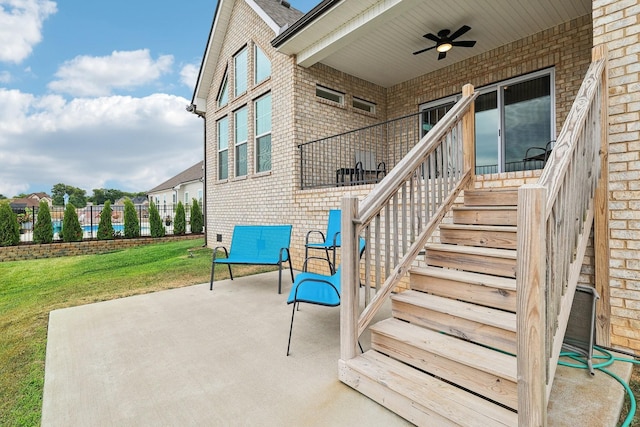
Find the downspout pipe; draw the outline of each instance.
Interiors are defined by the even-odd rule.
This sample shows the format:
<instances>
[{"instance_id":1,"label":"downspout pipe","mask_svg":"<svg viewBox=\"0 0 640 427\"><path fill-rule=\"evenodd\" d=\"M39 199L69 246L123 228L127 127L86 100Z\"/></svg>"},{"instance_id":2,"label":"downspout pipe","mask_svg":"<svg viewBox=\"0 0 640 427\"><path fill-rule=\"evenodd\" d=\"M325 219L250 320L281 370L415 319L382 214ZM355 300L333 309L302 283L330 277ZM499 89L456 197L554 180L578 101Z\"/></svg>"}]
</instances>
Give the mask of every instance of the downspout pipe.
<instances>
[{"instance_id":1,"label":"downspout pipe","mask_svg":"<svg viewBox=\"0 0 640 427\"><path fill-rule=\"evenodd\" d=\"M206 116L206 112L198 111L195 104L192 103L186 107L186 111L194 114L203 119L203 176L202 180L203 184L203 206L202 206L204 222L204 243L203 247L207 247L208 241L208 231L207 226L208 222L207 217L207 154L206 149L207 137Z\"/></svg>"}]
</instances>

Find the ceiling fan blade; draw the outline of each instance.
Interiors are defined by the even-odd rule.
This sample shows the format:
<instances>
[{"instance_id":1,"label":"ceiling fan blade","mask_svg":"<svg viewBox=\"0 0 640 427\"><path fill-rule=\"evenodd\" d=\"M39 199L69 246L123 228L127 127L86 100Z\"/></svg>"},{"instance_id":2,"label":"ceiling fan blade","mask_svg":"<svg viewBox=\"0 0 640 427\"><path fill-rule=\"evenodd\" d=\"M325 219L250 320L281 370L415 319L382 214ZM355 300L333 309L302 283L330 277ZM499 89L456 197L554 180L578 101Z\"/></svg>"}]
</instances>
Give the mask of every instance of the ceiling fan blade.
<instances>
[{"instance_id":1,"label":"ceiling fan blade","mask_svg":"<svg viewBox=\"0 0 640 427\"><path fill-rule=\"evenodd\" d=\"M431 46L433 47L429 47L412 53L414 54L412 55L417 55L426 51L436 48L436 46Z\"/></svg>"},{"instance_id":2,"label":"ceiling fan blade","mask_svg":"<svg viewBox=\"0 0 640 427\"><path fill-rule=\"evenodd\" d=\"M438 56L438 60L442 60L443 59L446 57L446 52L440 52Z\"/></svg>"},{"instance_id":3,"label":"ceiling fan blade","mask_svg":"<svg viewBox=\"0 0 640 427\"><path fill-rule=\"evenodd\" d=\"M466 47L473 47L476 43L476 41L454 41L450 43L453 45L451 46Z\"/></svg>"},{"instance_id":4,"label":"ceiling fan blade","mask_svg":"<svg viewBox=\"0 0 640 427\"><path fill-rule=\"evenodd\" d=\"M467 32L472 28L466 25L463 25L463 26L453 33L449 38L449 40L453 40L459 37Z\"/></svg>"},{"instance_id":5,"label":"ceiling fan blade","mask_svg":"<svg viewBox=\"0 0 640 427\"><path fill-rule=\"evenodd\" d=\"M437 43L438 43L441 41L439 37L431 33L426 33L428 34L424 34L423 37L433 41Z\"/></svg>"}]
</instances>

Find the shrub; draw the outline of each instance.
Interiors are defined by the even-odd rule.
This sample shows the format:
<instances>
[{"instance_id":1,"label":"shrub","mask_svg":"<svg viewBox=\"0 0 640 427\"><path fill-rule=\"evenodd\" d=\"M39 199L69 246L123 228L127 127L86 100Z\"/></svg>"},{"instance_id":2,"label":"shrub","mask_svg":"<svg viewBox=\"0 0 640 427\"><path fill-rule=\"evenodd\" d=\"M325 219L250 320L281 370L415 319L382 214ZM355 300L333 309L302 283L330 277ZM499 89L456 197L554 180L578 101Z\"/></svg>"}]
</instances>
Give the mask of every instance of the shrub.
<instances>
[{"instance_id":1,"label":"shrub","mask_svg":"<svg viewBox=\"0 0 640 427\"><path fill-rule=\"evenodd\" d=\"M64 214L62 226L62 235L63 241L68 242L74 242L81 241L83 237L83 233L82 228L79 222L77 213L75 208L73 204L68 203L64 210Z\"/></svg>"},{"instance_id":2,"label":"shrub","mask_svg":"<svg viewBox=\"0 0 640 427\"><path fill-rule=\"evenodd\" d=\"M20 227L16 215L11 208L9 202L5 201L0 202L0 246L10 246L17 245L20 241Z\"/></svg>"},{"instance_id":3,"label":"shrub","mask_svg":"<svg viewBox=\"0 0 640 427\"><path fill-rule=\"evenodd\" d=\"M124 202L124 238L134 238L139 237L140 233L138 217L136 212L135 207L130 199L126 198Z\"/></svg>"},{"instance_id":4,"label":"shrub","mask_svg":"<svg viewBox=\"0 0 640 427\"><path fill-rule=\"evenodd\" d=\"M111 204L110 200L106 200L103 208L100 215L100 219L97 232L97 240L110 240L114 238L114 231L112 223L112 211Z\"/></svg>"},{"instance_id":5,"label":"shrub","mask_svg":"<svg viewBox=\"0 0 640 427\"><path fill-rule=\"evenodd\" d=\"M166 231L164 226L163 221L155 204L152 200L150 203L149 210L150 231L151 237L161 237L165 236Z\"/></svg>"},{"instance_id":6,"label":"shrub","mask_svg":"<svg viewBox=\"0 0 640 427\"><path fill-rule=\"evenodd\" d=\"M40 201L38 211L36 222L34 228L33 241L36 243L51 243L53 240L53 227L52 222L51 215L47 201Z\"/></svg>"},{"instance_id":7,"label":"shrub","mask_svg":"<svg viewBox=\"0 0 640 427\"><path fill-rule=\"evenodd\" d=\"M176 210L175 214L174 227L173 231L174 235L181 235L185 234L186 230L186 218L184 206L181 201L179 201Z\"/></svg>"},{"instance_id":8,"label":"shrub","mask_svg":"<svg viewBox=\"0 0 640 427\"><path fill-rule=\"evenodd\" d=\"M202 233L204 225L203 215L198 202L194 197L191 209L191 233Z\"/></svg>"}]
</instances>

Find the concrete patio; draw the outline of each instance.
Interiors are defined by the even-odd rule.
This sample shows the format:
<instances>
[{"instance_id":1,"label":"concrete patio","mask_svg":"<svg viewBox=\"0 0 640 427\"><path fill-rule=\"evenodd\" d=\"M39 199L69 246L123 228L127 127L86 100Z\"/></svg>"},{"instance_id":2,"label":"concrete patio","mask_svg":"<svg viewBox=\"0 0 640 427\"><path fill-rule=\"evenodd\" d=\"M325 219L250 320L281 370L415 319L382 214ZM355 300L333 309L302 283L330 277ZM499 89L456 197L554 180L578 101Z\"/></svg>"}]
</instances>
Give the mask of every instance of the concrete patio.
<instances>
[{"instance_id":1,"label":"concrete patio","mask_svg":"<svg viewBox=\"0 0 640 427\"><path fill-rule=\"evenodd\" d=\"M291 308L285 303L291 284L285 279L282 294L277 294L277 271L258 275L217 282L212 293L205 284L54 311L50 314L42 418L43 426L327 426L403 426L411 424L337 380L337 362L339 355L339 309L305 305L296 313L290 357L285 356ZM549 409L549 426L614 426L623 396L622 386L599 371L593 379L583 370L559 367ZM631 366L617 362L611 369L624 378L629 378ZM361 341L366 350L369 341L366 335Z\"/></svg>"}]
</instances>

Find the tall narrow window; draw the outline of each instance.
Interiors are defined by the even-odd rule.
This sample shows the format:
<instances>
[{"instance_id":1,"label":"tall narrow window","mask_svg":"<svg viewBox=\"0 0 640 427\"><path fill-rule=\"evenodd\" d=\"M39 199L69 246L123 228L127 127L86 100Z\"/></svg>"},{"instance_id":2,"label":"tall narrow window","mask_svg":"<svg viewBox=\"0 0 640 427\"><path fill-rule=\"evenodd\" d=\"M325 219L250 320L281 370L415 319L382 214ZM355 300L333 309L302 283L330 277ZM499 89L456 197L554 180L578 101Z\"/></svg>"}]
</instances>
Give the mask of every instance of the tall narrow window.
<instances>
[{"instance_id":1,"label":"tall narrow window","mask_svg":"<svg viewBox=\"0 0 640 427\"><path fill-rule=\"evenodd\" d=\"M197 193L198 195L198 203L199 203L201 208L202 208L203 196L203 190L199 189Z\"/></svg>"},{"instance_id":2,"label":"tall narrow window","mask_svg":"<svg viewBox=\"0 0 640 427\"><path fill-rule=\"evenodd\" d=\"M271 63L267 57L257 45L255 45L255 73L254 80L255 84L257 84L268 78L271 74Z\"/></svg>"},{"instance_id":3,"label":"tall narrow window","mask_svg":"<svg viewBox=\"0 0 640 427\"><path fill-rule=\"evenodd\" d=\"M189 205L190 204L189 197L189 192L185 192L184 195L184 201L185 207Z\"/></svg>"},{"instance_id":4,"label":"tall narrow window","mask_svg":"<svg viewBox=\"0 0 640 427\"><path fill-rule=\"evenodd\" d=\"M247 70L248 62L247 48L246 47L234 56L234 96L238 96L243 93L247 91L247 84L248 74Z\"/></svg>"},{"instance_id":5,"label":"tall narrow window","mask_svg":"<svg viewBox=\"0 0 640 427\"><path fill-rule=\"evenodd\" d=\"M226 70L225 72L219 92L217 100L218 107L225 106L228 102L228 76Z\"/></svg>"},{"instance_id":6,"label":"tall narrow window","mask_svg":"<svg viewBox=\"0 0 640 427\"><path fill-rule=\"evenodd\" d=\"M218 179L223 180L228 178L228 118L224 117L217 122L218 151Z\"/></svg>"},{"instance_id":7,"label":"tall narrow window","mask_svg":"<svg viewBox=\"0 0 640 427\"><path fill-rule=\"evenodd\" d=\"M256 146L255 150L256 154L256 172L271 171L271 95L270 93L263 96L255 101L255 124Z\"/></svg>"},{"instance_id":8,"label":"tall narrow window","mask_svg":"<svg viewBox=\"0 0 640 427\"><path fill-rule=\"evenodd\" d=\"M247 151L248 129L248 108L245 106L235 112L234 115L235 130L234 134L235 156L235 176L243 176L247 175Z\"/></svg>"}]
</instances>

